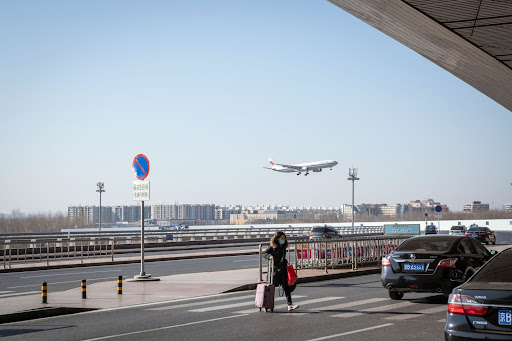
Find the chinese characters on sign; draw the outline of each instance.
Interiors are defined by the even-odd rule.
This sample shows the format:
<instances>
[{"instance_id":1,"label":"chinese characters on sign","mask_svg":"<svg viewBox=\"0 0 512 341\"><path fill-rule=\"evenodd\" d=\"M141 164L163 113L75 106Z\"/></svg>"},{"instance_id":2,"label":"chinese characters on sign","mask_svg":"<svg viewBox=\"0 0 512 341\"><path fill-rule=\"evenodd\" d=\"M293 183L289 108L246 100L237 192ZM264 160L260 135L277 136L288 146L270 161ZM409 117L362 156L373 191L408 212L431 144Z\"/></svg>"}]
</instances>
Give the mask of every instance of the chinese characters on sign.
<instances>
[{"instance_id":1,"label":"chinese characters on sign","mask_svg":"<svg viewBox=\"0 0 512 341\"><path fill-rule=\"evenodd\" d=\"M145 201L150 200L150 183L147 179L143 181L134 181L133 184L133 200L140 201Z\"/></svg>"}]
</instances>

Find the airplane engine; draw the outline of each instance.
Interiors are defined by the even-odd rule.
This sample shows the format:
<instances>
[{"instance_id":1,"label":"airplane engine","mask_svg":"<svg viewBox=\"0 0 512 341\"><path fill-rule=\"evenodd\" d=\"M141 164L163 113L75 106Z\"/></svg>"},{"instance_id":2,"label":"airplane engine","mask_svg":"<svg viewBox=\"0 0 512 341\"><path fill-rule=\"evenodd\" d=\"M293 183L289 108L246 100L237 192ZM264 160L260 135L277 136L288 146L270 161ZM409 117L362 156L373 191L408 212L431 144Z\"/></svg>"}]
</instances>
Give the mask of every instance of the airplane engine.
<instances>
[{"instance_id":1,"label":"airplane engine","mask_svg":"<svg viewBox=\"0 0 512 341\"><path fill-rule=\"evenodd\" d=\"M320 172L323 170L321 169L314 169L313 172Z\"/></svg>"},{"instance_id":2,"label":"airplane engine","mask_svg":"<svg viewBox=\"0 0 512 341\"><path fill-rule=\"evenodd\" d=\"M301 170L304 171L308 171L308 168L306 167L301 167Z\"/></svg>"}]
</instances>

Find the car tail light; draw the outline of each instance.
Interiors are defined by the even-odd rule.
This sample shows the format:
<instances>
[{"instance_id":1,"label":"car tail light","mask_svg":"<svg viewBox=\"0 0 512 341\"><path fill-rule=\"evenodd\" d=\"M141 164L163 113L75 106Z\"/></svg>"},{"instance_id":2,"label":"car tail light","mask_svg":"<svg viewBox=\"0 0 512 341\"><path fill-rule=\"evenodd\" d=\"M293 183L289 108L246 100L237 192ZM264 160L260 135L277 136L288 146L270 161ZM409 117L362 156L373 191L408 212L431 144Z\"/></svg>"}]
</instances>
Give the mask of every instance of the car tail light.
<instances>
[{"instance_id":1,"label":"car tail light","mask_svg":"<svg viewBox=\"0 0 512 341\"><path fill-rule=\"evenodd\" d=\"M311 231L309 235L312 236L313 236L313 233Z\"/></svg>"},{"instance_id":2,"label":"car tail light","mask_svg":"<svg viewBox=\"0 0 512 341\"><path fill-rule=\"evenodd\" d=\"M465 233L466 236L470 236L472 234L468 233Z\"/></svg>"},{"instance_id":3,"label":"car tail light","mask_svg":"<svg viewBox=\"0 0 512 341\"><path fill-rule=\"evenodd\" d=\"M456 258L446 258L448 259L443 259L438 263L438 267L451 268L455 268L455 265L458 259Z\"/></svg>"},{"instance_id":4,"label":"car tail light","mask_svg":"<svg viewBox=\"0 0 512 341\"><path fill-rule=\"evenodd\" d=\"M488 307L480 304L472 297L466 295L454 294L450 294L448 301L448 311L453 314L460 314L472 316L482 316L486 314L488 310Z\"/></svg>"},{"instance_id":5,"label":"car tail light","mask_svg":"<svg viewBox=\"0 0 512 341\"><path fill-rule=\"evenodd\" d=\"M389 259L387 257L383 257L382 260L382 267L391 267L391 263Z\"/></svg>"}]
</instances>

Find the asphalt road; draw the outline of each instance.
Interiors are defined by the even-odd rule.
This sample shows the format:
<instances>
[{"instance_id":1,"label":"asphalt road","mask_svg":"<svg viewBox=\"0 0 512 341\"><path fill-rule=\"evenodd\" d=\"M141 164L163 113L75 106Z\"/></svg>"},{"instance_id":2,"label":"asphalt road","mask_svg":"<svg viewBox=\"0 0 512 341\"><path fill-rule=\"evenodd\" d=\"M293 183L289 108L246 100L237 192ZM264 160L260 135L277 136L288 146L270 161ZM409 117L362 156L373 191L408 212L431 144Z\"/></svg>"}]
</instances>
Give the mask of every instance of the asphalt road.
<instances>
[{"instance_id":1,"label":"asphalt road","mask_svg":"<svg viewBox=\"0 0 512 341\"><path fill-rule=\"evenodd\" d=\"M266 340L271 339L298 340L348 339L352 341L363 340L411 340L420 341L442 340L446 311L446 298L441 295L406 294L403 300L395 301L388 298L387 291L381 286L378 274L300 285L293 294L295 303L301 305L300 309L291 313L287 312L284 299L277 297L275 313L260 312L254 306L254 291L250 291L199 298L113 310L98 311L10 324L0 326L0 336L8 340L125 340L243 340Z\"/></svg>"}]
</instances>

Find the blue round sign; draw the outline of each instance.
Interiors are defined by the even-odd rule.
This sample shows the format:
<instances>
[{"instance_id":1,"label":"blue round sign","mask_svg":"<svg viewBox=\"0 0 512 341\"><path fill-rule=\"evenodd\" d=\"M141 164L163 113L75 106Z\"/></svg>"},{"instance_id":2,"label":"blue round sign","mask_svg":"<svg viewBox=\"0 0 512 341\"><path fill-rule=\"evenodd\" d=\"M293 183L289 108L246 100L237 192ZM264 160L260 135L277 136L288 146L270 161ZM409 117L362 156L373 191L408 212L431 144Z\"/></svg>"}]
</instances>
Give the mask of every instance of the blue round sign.
<instances>
[{"instance_id":1,"label":"blue round sign","mask_svg":"<svg viewBox=\"0 0 512 341\"><path fill-rule=\"evenodd\" d=\"M440 212L442 211L442 207L438 205L435 207L435 211L439 213Z\"/></svg>"},{"instance_id":2,"label":"blue round sign","mask_svg":"<svg viewBox=\"0 0 512 341\"><path fill-rule=\"evenodd\" d=\"M150 167L149 161L147 157L143 154L139 154L134 158L132 166L134 174L138 180L143 180L148 176Z\"/></svg>"}]
</instances>

